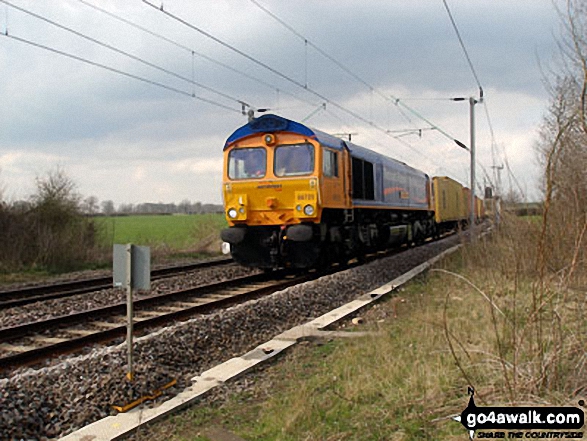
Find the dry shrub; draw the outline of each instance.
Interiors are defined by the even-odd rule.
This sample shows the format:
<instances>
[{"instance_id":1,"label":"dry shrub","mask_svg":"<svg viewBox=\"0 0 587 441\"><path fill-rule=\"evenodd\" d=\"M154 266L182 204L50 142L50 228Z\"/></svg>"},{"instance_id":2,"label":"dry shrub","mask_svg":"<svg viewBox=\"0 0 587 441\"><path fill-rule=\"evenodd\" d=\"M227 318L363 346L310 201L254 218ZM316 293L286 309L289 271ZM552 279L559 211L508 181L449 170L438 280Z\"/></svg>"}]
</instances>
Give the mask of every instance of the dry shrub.
<instances>
[{"instance_id":1,"label":"dry shrub","mask_svg":"<svg viewBox=\"0 0 587 441\"><path fill-rule=\"evenodd\" d=\"M75 185L60 169L49 173L46 177L37 179L37 193L31 197L29 202L22 202L10 204L4 203L0 206L0 241L2 245L0 252L0 270L4 272L15 271L33 268L40 268L59 272L79 268L92 261L100 251L97 238L98 232L96 224L89 218L84 217L80 208L80 198L75 192Z\"/></svg>"},{"instance_id":2,"label":"dry shrub","mask_svg":"<svg viewBox=\"0 0 587 441\"><path fill-rule=\"evenodd\" d=\"M528 402L537 403L544 402L561 403L586 393L587 367L586 337L587 325L581 315L587 299L584 291L573 289L563 282L550 259L559 257L546 255L547 269L543 275L540 271L539 245L537 241L542 227L539 221L513 217L506 219L499 229L489 238L467 246L463 251L462 267L457 273L441 273L444 280L441 284L446 301L446 310L451 311L455 306L454 297L475 299L454 315L446 314L444 323L446 340L466 382L485 391L485 399L491 402L498 401L516 403ZM466 319L475 321L480 338L471 339ZM567 262L575 253L574 248L567 248L564 258ZM584 270L576 270L575 280L584 279Z\"/></svg>"},{"instance_id":3,"label":"dry shrub","mask_svg":"<svg viewBox=\"0 0 587 441\"><path fill-rule=\"evenodd\" d=\"M565 284L578 283L584 278L584 272L587 255L587 156L587 39L587 0L567 0L561 3L559 12L564 30L559 42L560 54L559 72L552 73L547 83L551 98L551 103L542 125L538 147L539 158L543 167L544 212L542 218L542 229L538 240L539 246L537 258L541 281L554 272Z\"/></svg>"},{"instance_id":4,"label":"dry shrub","mask_svg":"<svg viewBox=\"0 0 587 441\"><path fill-rule=\"evenodd\" d=\"M22 205L11 205L3 202L0 206L0 242L2 245L0 248L0 271L5 272L21 268L23 262L30 261L32 253L29 247L27 247L28 236L25 232L29 230L27 214L28 208Z\"/></svg>"},{"instance_id":5,"label":"dry shrub","mask_svg":"<svg viewBox=\"0 0 587 441\"><path fill-rule=\"evenodd\" d=\"M456 331L453 337L446 331L446 338L465 378L483 378L493 385L493 390L502 397L513 402L542 400L560 402L586 393L587 376L586 323L582 315L587 299L587 104L587 10L587 0L565 0L562 4L561 16L564 32L560 42L561 54L560 72L552 74L548 86L552 101L542 124L537 151L543 170L543 211L540 217L527 219L505 218L499 229L490 239L465 247L462 273L457 276L466 278L478 300L484 304L485 314L478 317L482 332L487 334L483 348L471 348L463 334ZM454 329L457 318L446 319L446 329ZM473 349L484 355L471 357ZM473 372L484 372L480 377L476 377Z\"/></svg>"},{"instance_id":6,"label":"dry shrub","mask_svg":"<svg viewBox=\"0 0 587 441\"><path fill-rule=\"evenodd\" d=\"M217 217L201 215L201 217L198 222L196 222L191 230L190 235L193 241L193 245L192 252L204 254L217 254L220 252L222 243L219 232L220 228L224 226L223 219L218 219Z\"/></svg>"}]
</instances>

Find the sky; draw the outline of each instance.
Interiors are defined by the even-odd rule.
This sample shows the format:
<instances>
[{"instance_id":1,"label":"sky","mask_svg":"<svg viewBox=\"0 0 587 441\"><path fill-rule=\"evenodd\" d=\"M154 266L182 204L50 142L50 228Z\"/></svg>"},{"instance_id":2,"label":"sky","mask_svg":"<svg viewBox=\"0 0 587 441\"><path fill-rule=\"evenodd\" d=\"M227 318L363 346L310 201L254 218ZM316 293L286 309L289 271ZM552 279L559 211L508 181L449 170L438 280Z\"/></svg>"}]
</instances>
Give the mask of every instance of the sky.
<instances>
[{"instance_id":1,"label":"sky","mask_svg":"<svg viewBox=\"0 0 587 441\"><path fill-rule=\"evenodd\" d=\"M477 171L480 187L496 179L494 166L505 166L500 176L505 192L511 186L531 201L539 198L540 171L536 153L539 126L550 102L543 79L555 61L560 22L551 0L447 0L479 82L473 75L442 0L197 0L164 0L142 0L0 0L0 186L6 200L25 199L35 192L35 179L59 169L71 178L81 196L123 203L196 201L221 204L222 150L226 138L248 120L241 108L262 109L344 138L351 134L353 142L407 163L431 175L447 175L468 184L470 156L451 139L470 145L470 103L451 101L456 97L479 97L479 84L483 87L484 101L474 106Z\"/></svg>"}]
</instances>

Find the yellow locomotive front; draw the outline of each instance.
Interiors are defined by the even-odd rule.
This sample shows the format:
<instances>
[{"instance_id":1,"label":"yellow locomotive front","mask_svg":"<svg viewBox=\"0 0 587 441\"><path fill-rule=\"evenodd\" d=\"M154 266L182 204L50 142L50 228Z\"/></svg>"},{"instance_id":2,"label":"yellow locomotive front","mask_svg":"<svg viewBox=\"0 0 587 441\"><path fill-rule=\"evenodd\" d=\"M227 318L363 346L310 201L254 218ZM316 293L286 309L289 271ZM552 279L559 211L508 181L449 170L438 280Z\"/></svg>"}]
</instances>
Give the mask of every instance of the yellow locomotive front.
<instances>
[{"instance_id":1,"label":"yellow locomotive front","mask_svg":"<svg viewBox=\"0 0 587 441\"><path fill-rule=\"evenodd\" d=\"M317 146L313 142L305 140L294 134L261 134L234 144L225 151L224 170L224 197L227 220L231 226L242 224L253 226L258 225L289 225L320 218L320 207L318 203L318 178L315 170Z\"/></svg>"},{"instance_id":2,"label":"yellow locomotive front","mask_svg":"<svg viewBox=\"0 0 587 441\"><path fill-rule=\"evenodd\" d=\"M313 266L319 256L320 250L315 240L321 215L319 176L321 157L320 143L303 133L279 130L275 126L259 127L256 132L249 123L242 132L227 141L224 152L223 194L226 217L230 227L222 231L221 238L230 245L231 254L236 261L247 266L273 268L284 266L303 267Z\"/></svg>"}]
</instances>

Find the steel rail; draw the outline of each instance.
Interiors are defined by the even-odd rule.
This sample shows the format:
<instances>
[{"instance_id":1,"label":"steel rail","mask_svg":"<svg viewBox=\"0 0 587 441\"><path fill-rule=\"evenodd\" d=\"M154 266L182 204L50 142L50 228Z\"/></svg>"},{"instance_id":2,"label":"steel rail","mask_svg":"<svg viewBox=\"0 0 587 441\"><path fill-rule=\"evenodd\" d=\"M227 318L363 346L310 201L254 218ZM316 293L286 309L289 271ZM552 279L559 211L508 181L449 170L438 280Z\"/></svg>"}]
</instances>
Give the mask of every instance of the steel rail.
<instances>
[{"instance_id":1,"label":"steel rail","mask_svg":"<svg viewBox=\"0 0 587 441\"><path fill-rule=\"evenodd\" d=\"M113 288L112 276L100 277L42 285L12 290L0 291L0 309L5 309L13 307L20 306L40 301L62 298L84 293L93 292L104 289ZM220 259L189 264L166 267L153 270L151 274L152 280L155 280L190 271L215 266L227 265L233 262L229 257Z\"/></svg>"},{"instance_id":2,"label":"steel rail","mask_svg":"<svg viewBox=\"0 0 587 441\"><path fill-rule=\"evenodd\" d=\"M196 297L207 302L168 312L161 312L159 316L137 319L134 324L135 333L140 333L146 329L190 317L197 313L204 313L216 309L271 293L299 283L320 277L323 273L316 272L288 279L276 280L274 274L258 274L204 286L139 299L133 304L137 315L151 307L163 306L167 303L175 301L181 302L186 297ZM82 312L4 329L0 329L0 342L14 343L15 339L20 339L40 334L45 336L52 331L63 335L68 332L67 326L83 324L87 328L91 328L92 324L108 316L111 321L114 316L120 319L120 325L62 341L0 357L0 372L32 364L37 364L55 356L78 351L92 344L107 342L126 335L126 325L123 320L126 313L126 303L120 303L103 308L97 308ZM232 295L224 294L222 298L213 295L219 291L238 288L244 289L246 285L270 281L274 279L275 283L260 287L255 287L246 291L238 291Z\"/></svg>"},{"instance_id":3,"label":"steel rail","mask_svg":"<svg viewBox=\"0 0 587 441\"><path fill-rule=\"evenodd\" d=\"M136 319L133 330L139 334L147 329L165 324L229 305L272 293L290 286L319 278L384 257L402 253L406 248L402 247L374 253L346 265L334 266L322 271L315 271L285 279L285 270L241 277L208 285L136 299L134 309L138 315L150 308L160 307L172 302L184 302L182 308L160 313L156 316ZM0 372L10 371L14 368L41 363L55 356L78 351L92 344L108 342L126 335L126 303L121 302L112 305L8 328L0 329L0 343L5 342L14 343L14 339L25 338L35 334L44 336L53 331L62 334L68 333L66 326L82 324L88 328L105 317L117 316L119 324L105 330L88 331L88 334L0 357ZM272 280L276 283L243 291L247 284L265 283ZM219 298L218 291L238 288L240 289L232 295L225 293ZM185 303L199 300L207 300L203 303L185 306Z\"/></svg>"}]
</instances>

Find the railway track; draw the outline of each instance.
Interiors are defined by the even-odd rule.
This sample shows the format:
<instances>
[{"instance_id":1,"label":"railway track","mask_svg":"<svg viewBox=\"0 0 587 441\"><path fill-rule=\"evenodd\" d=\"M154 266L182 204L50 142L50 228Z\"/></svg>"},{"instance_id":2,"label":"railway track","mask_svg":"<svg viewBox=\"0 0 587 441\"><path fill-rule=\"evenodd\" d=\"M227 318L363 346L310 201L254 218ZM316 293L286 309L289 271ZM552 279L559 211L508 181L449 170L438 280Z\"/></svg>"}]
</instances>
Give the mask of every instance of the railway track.
<instances>
[{"instance_id":1,"label":"railway track","mask_svg":"<svg viewBox=\"0 0 587 441\"><path fill-rule=\"evenodd\" d=\"M62 298L80 294L92 292L104 289L112 288L113 284L111 276L70 281L53 284L42 285L5 291L0 292L0 310L25 305L39 301ZM224 258L215 260L184 265L173 266L156 269L151 272L151 279L155 280L164 278L199 269L215 266L228 265L234 261L229 258Z\"/></svg>"},{"instance_id":2,"label":"railway track","mask_svg":"<svg viewBox=\"0 0 587 441\"><path fill-rule=\"evenodd\" d=\"M34 322L0 329L0 375L6 375L18 367L39 364L60 355L77 352L93 344L110 342L126 335L126 303L119 302L111 305ZM280 271L243 277L192 288L140 298L134 302L134 332L139 335L148 329L163 325L272 293L303 282L308 281L380 258L403 252L404 248L398 248L366 256L361 262L355 261L344 267L335 266L325 271L316 271L305 274L285 277L285 273ZM180 271L177 267L163 270L159 275L170 274ZM221 264L230 263L229 258ZM109 288L112 282L109 278Z\"/></svg>"},{"instance_id":3,"label":"railway track","mask_svg":"<svg viewBox=\"0 0 587 441\"><path fill-rule=\"evenodd\" d=\"M38 364L57 356L78 351L92 344L109 342L126 335L126 304L122 302L110 306L7 328L0 329L0 373L5 374L16 368L24 366ZM198 287L142 298L134 302L134 332L139 335L147 329L159 326L224 307L274 292L299 283L321 277L324 273L313 272L300 276L284 277L281 273L267 274L258 274Z\"/></svg>"},{"instance_id":4,"label":"railway track","mask_svg":"<svg viewBox=\"0 0 587 441\"><path fill-rule=\"evenodd\" d=\"M244 353L282 331L306 322L356 298L364 290L369 290L395 279L408 270L461 241L455 238L421 247L399 250L378 256L390 256L380 262L373 262L364 269L356 268L326 277L317 273L309 275L316 279L306 285L287 289L269 296L260 296L255 302L243 302L232 308L220 308L207 314L195 313L188 324L178 321L170 328L154 328L137 332L145 336L137 342L136 362L140 391L152 391L161 385L161 378L176 378L179 388L170 391L170 395L178 393L188 385L196 372L201 372L224 361L232 354ZM135 386L130 384L123 375L125 367L125 349L122 335L115 340L116 346L104 348L100 346L86 347L83 353L88 356L54 360L50 363L42 363L43 369L9 371L12 367L0 373L0 406L8 420L0 418L0 432L19 439L53 438L110 415L108 404L124 404ZM20 340L20 344L34 346L34 339L66 337L53 330L49 333L30 334ZM59 328L88 331L82 324ZM4 343L18 345L17 339L9 340ZM0 369L7 362L0 359ZM11 355L4 351L0 356ZM179 306L172 303L166 305Z\"/></svg>"}]
</instances>

